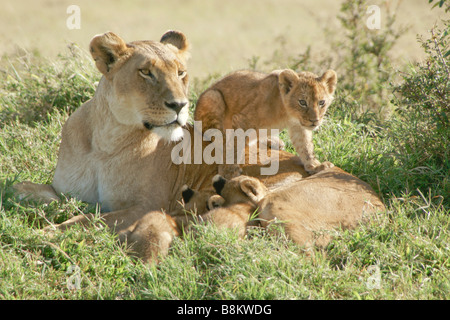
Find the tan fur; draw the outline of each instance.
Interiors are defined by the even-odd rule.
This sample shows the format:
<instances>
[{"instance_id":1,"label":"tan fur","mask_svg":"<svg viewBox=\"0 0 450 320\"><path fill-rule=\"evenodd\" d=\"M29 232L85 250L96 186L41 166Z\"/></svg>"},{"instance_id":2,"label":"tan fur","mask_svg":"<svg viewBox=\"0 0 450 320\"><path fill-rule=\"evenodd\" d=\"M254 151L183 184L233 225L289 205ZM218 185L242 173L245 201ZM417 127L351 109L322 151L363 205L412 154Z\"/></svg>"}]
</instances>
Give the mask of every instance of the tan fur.
<instances>
[{"instance_id":1,"label":"tan fur","mask_svg":"<svg viewBox=\"0 0 450 320\"><path fill-rule=\"evenodd\" d=\"M212 223L220 229L229 229L235 231L240 238L242 238L245 236L246 232L248 226L253 225L251 220L251 215L253 206L249 204L244 204L238 203L236 204L228 205L225 207L219 207L212 210L201 216L201 220L208 223Z\"/></svg>"},{"instance_id":2,"label":"tan fur","mask_svg":"<svg viewBox=\"0 0 450 320\"><path fill-rule=\"evenodd\" d=\"M91 52L97 67L103 75L94 97L80 107L69 117L62 130L62 137L55 174L51 185L44 185L27 182L16 184L14 188L19 198L48 202L58 200L61 194L73 196L84 202L99 203L102 209L101 218L110 229L118 234L120 240L125 241L147 262L157 262L160 255L166 253L174 236L180 235L178 219L183 210L194 209L201 215L207 208L205 199L212 194L212 179L218 172L218 165L194 164L173 164L171 157L172 149L181 135L181 126L186 124L188 110L187 99L187 76L185 72L188 44L185 36L179 32L171 31L163 35L160 42L142 41L126 43L117 35L110 33L94 37L91 43ZM267 188L272 189L309 176L298 163L298 158L280 150L271 150L279 155L279 171L277 175L260 177ZM49 226L47 230L54 228L64 229L76 223L87 224L93 216L88 214L76 216L57 226ZM179 207L185 185L204 194L190 200L185 208ZM260 176L261 164L243 166L244 174ZM315 207L330 211L330 206L318 199ZM331 183L329 188L324 181L326 192L333 193L333 187L339 187L337 183ZM308 179L304 179L305 183L304 198L311 196L306 187ZM193 127L186 125L187 129L193 138Z\"/></svg>"},{"instance_id":3,"label":"tan fur","mask_svg":"<svg viewBox=\"0 0 450 320\"><path fill-rule=\"evenodd\" d=\"M192 189L185 185L182 189L183 199L175 210L170 213L170 214L174 219L181 234L185 233L189 231L193 223L196 223L202 220L201 216L210 210L219 207L223 204L224 200L221 196L217 195L212 189L207 189L200 191ZM192 193L187 199L184 195L184 192L188 190Z\"/></svg>"},{"instance_id":4,"label":"tan fur","mask_svg":"<svg viewBox=\"0 0 450 320\"><path fill-rule=\"evenodd\" d=\"M113 211L125 209L140 204L148 210L173 209L176 201L167 199L167 194L178 194L182 184L176 185L173 181L176 176L183 175L184 166L175 166L171 161L161 162L159 158L169 157L173 145L170 141L176 133L181 134L188 117L187 95L188 91L187 75L179 72L186 70L187 43L180 44L180 39L185 37L177 32L169 32L162 37L167 42L139 41L127 44L119 37L112 33L96 36L91 42L91 52L98 68L103 74L94 97L79 108L70 116L63 128L57 166L52 184L55 199L59 193L67 193L89 203L101 202L103 211ZM16 186L18 193L35 195L44 187L23 183ZM166 104L177 103L187 103L177 112ZM182 183L202 184L201 173L195 181L189 181L192 177ZM140 71L149 69L155 79L150 79ZM180 48L170 44L171 34ZM158 180L158 189L151 186Z\"/></svg>"},{"instance_id":5,"label":"tan fur","mask_svg":"<svg viewBox=\"0 0 450 320\"><path fill-rule=\"evenodd\" d=\"M174 218L160 211L151 211L143 216L133 224L127 228L118 232L119 240L127 243L132 254L138 257L148 264L157 263L167 254L172 242L175 237L180 235L180 230L178 227Z\"/></svg>"},{"instance_id":6,"label":"tan fur","mask_svg":"<svg viewBox=\"0 0 450 320\"><path fill-rule=\"evenodd\" d=\"M223 198L217 195L211 190L207 190L199 192L191 189L186 184L181 189L183 197L178 203L176 208L167 215L161 211L153 211L148 213L127 228L120 230L118 234L120 241L126 241L129 246L132 253L147 263L157 263L167 254L174 237L183 235L191 222L195 221L195 217L205 213L214 206L222 205ZM187 199L184 192L190 190L193 194Z\"/></svg>"},{"instance_id":7,"label":"tan fur","mask_svg":"<svg viewBox=\"0 0 450 320\"><path fill-rule=\"evenodd\" d=\"M252 177L241 176L225 181L223 188L219 193L225 199L225 203L234 202L252 203L253 207L248 210L247 214L258 208L258 219L263 227L270 228L275 224L281 226L292 240L302 246L309 248L314 246L323 247L327 245L332 238L332 231L337 228L348 229L354 229L371 214L377 211L384 211L385 207L371 187L362 181L338 168L334 167L299 181L289 183L270 191L266 187L260 180ZM222 209L222 219L226 219L227 213ZM233 219L235 212L229 212L230 219Z\"/></svg>"},{"instance_id":8,"label":"tan fur","mask_svg":"<svg viewBox=\"0 0 450 320\"><path fill-rule=\"evenodd\" d=\"M177 210L171 214L175 220L180 233L185 233L190 232L194 224L198 224L211 223L222 229L226 228L236 231L241 239L245 235L247 226L255 224L250 221L252 211L255 209L253 204L245 197L239 198L235 198L231 201L226 202L224 198L210 190L201 191L193 190L189 188L193 194L191 198Z\"/></svg>"},{"instance_id":9,"label":"tan fur","mask_svg":"<svg viewBox=\"0 0 450 320\"><path fill-rule=\"evenodd\" d=\"M249 221L249 213L254 206L250 203L246 203L245 198L241 198L237 203L232 203L228 202L225 208L225 199L211 190L200 191L185 187L184 190L188 189L192 192L192 196L186 200L183 195L183 201L180 202L180 206L170 214L173 218L176 224L177 235L181 235L191 231L194 224L198 224L211 223L220 228L226 228L235 230L241 238L245 235L246 227ZM161 230L165 230L164 226L162 226Z\"/></svg>"},{"instance_id":10,"label":"tan fur","mask_svg":"<svg viewBox=\"0 0 450 320\"><path fill-rule=\"evenodd\" d=\"M312 137L312 131L320 126L327 108L332 102L337 80L336 72L329 70L319 77L309 72L302 72L298 74L291 70L285 70L277 70L269 74L265 74L252 71L240 71L232 73L214 84L199 97L194 114L195 120L202 121L203 131L213 128L221 130L242 128L243 130L254 129L283 129L288 128L291 140L306 170L312 174L333 166L330 162L321 163L315 158ZM226 172L236 173L239 171L228 168Z\"/></svg>"},{"instance_id":11,"label":"tan fur","mask_svg":"<svg viewBox=\"0 0 450 320\"><path fill-rule=\"evenodd\" d=\"M231 180L225 180L221 175L216 175L213 179L213 185L218 193L220 193L221 202L219 207L211 210L201 216L202 220L213 224L222 229L231 229L235 231L241 239L244 237L248 227L258 225L257 221L252 218L257 209L257 204L261 199L255 194L266 194L268 188L256 178L243 175L236 177ZM221 183L220 179L224 185L222 188L217 185ZM258 190L253 190L254 187Z\"/></svg>"},{"instance_id":12,"label":"tan fur","mask_svg":"<svg viewBox=\"0 0 450 320\"><path fill-rule=\"evenodd\" d=\"M60 194L68 194L88 203L100 203L103 211L102 217L106 225L117 232L131 235L132 231L149 226L149 235L156 228L171 230L171 218L165 214L161 217L161 208L170 212L177 207L183 183L198 189L209 187L212 176L218 171L215 166L190 165L174 165L171 160L171 152L175 141L181 138L188 116L188 77L186 73L186 63L189 55L187 39L181 32L169 31L158 41L138 41L127 43L112 32L96 36L91 41L90 50L97 67L103 75L93 98L81 106L72 114L64 125L56 170L51 186L24 182L14 186L19 197L48 202L58 199ZM73 217L57 227L63 229L75 223L88 223L91 215Z\"/></svg>"}]
</instances>

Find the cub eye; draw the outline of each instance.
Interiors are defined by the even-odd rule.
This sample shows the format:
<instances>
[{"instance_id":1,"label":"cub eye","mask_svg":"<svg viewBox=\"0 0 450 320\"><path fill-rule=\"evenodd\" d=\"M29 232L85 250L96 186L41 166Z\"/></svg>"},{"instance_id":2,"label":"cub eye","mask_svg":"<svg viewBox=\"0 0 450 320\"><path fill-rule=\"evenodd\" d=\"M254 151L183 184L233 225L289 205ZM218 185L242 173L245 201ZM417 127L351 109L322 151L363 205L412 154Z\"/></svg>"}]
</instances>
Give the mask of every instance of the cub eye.
<instances>
[{"instance_id":1,"label":"cub eye","mask_svg":"<svg viewBox=\"0 0 450 320\"><path fill-rule=\"evenodd\" d=\"M319 103L319 105L323 107L325 104L325 100L320 100Z\"/></svg>"},{"instance_id":2,"label":"cub eye","mask_svg":"<svg viewBox=\"0 0 450 320\"><path fill-rule=\"evenodd\" d=\"M299 104L303 107L307 107L307 104L305 100L299 100Z\"/></svg>"},{"instance_id":3,"label":"cub eye","mask_svg":"<svg viewBox=\"0 0 450 320\"><path fill-rule=\"evenodd\" d=\"M150 70L146 69L139 69L139 71L140 75L144 77L144 78L148 78L154 80L155 78L155 77L151 72Z\"/></svg>"},{"instance_id":4,"label":"cub eye","mask_svg":"<svg viewBox=\"0 0 450 320\"><path fill-rule=\"evenodd\" d=\"M178 77L183 78L186 76L187 72L182 70L179 70L178 73Z\"/></svg>"}]
</instances>

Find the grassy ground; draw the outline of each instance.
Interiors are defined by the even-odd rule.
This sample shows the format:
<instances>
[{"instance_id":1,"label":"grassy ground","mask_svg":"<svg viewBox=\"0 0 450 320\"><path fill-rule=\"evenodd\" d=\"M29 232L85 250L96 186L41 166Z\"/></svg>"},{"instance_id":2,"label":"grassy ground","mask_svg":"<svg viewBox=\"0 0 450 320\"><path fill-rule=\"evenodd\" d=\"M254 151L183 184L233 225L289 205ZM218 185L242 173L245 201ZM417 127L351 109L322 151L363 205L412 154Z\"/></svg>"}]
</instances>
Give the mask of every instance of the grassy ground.
<instances>
[{"instance_id":1,"label":"grassy ground","mask_svg":"<svg viewBox=\"0 0 450 320\"><path fill-rule=\"evenodd\" d=\"M246 239L240 241L234 233L215 230L213 226L200 226L197 235L175 240L167 258L157 266L146 266L126 254L126 249L96 220L90 228L73 227L65 233L57 232L51 236L42 232L41 227L51 222L58 223L74 215L97 212L98 208L68 198L49 205L19 203L14 197L10 186L16 181L30 180L39 183L49 183L56 164L61 127L70 113L93 94L99 76L88 56L73 47L71 53L48 61L31 54L11 58L8 67L3 69L0 80L0 299L447 299L450 295L450 181L448 156L435 160L420 149L404 148L406 141L399 141L406 129L404 119L395 113L383 122L352 118L341 105L331 110L328 119L314 137L318 159L327 159L371 184L386 204L388 210L354 232L337 230L335 240L324 250L315 252L313 257L304 256L300 248L282 236L276 237L254 229ZM194 81L191 92L192 104L214 74ZM270 55L260 57L270 59Z\"/></svg>"},{"instance_id":2,"label":"grassy ground","mask_svg":"<svg viewBox=\"0 0 450 320\"><path fill-rule=\"evenodd\" d=\"M450 291L449 279L450 263L449 209L443 203L443 180L448 179L448 173L441 168L414 168L404 159L396 159L391 138L382 134L375 136L364 132L360 125L344 119L328 121L316 136L319 157L327 159L367 181L381 194L388 208L388 212L355 232L338 232L336 238L324 252L316 252L315 260L305 257L300 249L284 238L274 238L257 229L246 241L237 240L236 235L220 232L211 227L202 227L197 238L177 239L168 257L159 266L149 268L127 256L124 249L117 244L114 237L101 228L93 226L86 231L78 228L50 237L39 230L48 221L59 222L82 212L96 212L96 208L69 199L49 205L24 205L15 201L10 188L15 179L49 183L55 165L61 127L68 115L63 111L54 111L46 118L30 126L19 121L3 121L0 136L1 185L0 210L0 299L139 299L143 298L162 299L426 299L446 299ZM64 84L69 93L83 83L83 77L75 77L75 84ZM423 174L438 184L429 188L417 178ZM380 287L369 286L374 276L372 267L379 271ZM69 289L75 278L80 280L78 289Z\"/></svg>"}]
</instances>

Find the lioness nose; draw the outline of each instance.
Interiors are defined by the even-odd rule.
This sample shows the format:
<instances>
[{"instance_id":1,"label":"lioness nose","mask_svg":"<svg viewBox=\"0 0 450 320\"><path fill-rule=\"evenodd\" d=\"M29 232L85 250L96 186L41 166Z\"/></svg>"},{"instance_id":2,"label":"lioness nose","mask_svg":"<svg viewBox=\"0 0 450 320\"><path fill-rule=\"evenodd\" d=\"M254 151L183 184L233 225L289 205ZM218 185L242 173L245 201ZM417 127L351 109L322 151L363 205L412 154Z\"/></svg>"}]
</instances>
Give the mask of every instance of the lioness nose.
<instances>
[{"instance_id":1,"label":"lioness nose","mask_svg":"<svg viewBox=\"0 0 450 320\"><path fill-rule=\"evenodd\" d=\"M186 101L172 101L170 102L165 102L165 105L169 108L173 110L178 114L181 110L187 103Z\"/></svg>"}]
</instances>

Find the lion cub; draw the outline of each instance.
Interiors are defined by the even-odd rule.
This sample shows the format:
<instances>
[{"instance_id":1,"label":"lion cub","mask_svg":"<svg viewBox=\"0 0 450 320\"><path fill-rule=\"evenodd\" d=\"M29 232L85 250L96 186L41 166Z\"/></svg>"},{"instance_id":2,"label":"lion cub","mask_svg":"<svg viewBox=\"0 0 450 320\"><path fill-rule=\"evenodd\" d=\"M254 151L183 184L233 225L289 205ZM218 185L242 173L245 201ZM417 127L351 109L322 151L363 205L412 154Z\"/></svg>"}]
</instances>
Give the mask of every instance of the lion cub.
<instances>
[{"instance_id":1,"label":"lion cub","mask_svg":"<svg viewBox=\"0 0 450 320\"><path fill-rule=\"evenodd\" d=\"M372 213L384 210L384 205L370 186L366 183L337 167L333 167L310 177L270 190L258 179L243 175L230 179L226 179L220 176L215 177L214 185L216 192L224 198L224 207L229 203L248 203L252 205L247 212L247 216L251 211L258 210L257 219L263 227L273 230L272 225L277 225L284 229L287 237L307 249L315 246L324 247L331 241L334 229L338 228L349 229L354 229Z\"/></svg>"},{"instance_id":2,"label":"lion cub","mask_svg":"<svg viewBox=\"0 0 450 320\"><path fill-rule=\"evenodd\" d=\"M224 199L212 190L205 190L199 191L191 188L186 185L182 186L182 200L179 204L178 208L171 212L170 215L174 218L181 233L189 231L190 228L193 223L204 221L203 216L207 212L223 205Z\"/></svg>"},{"instance_id":3,"label":"lion cub","mask_svg":"<svg viewBox=\"0 0 450 320\"><path fill-rule=\"evenodd\" d=\"M175 211L173 216L180 231L185 233L190 231L193 224L198 223L209 223L214 225L221 229L225 228L235 230L240 238L244 237L246 233L246 227L251 224L250 219L250 214L255 211L254 205L248 201L244 195L240 198L234 198L226 203L223 197L211 191L198 191L184 186L182 194L183 199L182 208Z\"/></svg>"},{"instance_id":4,"label":"lion cub","mask_svg":"<svg viewBox=\"0 0 450 320\"><path fill-rule=\"evenodd\" d=\"M319 77L313 73L307 72L297 73L289 69L277 70L269 74L265 74L253 71L237 71L220 80L208 89L199 97L194 114L194 119L202 122L202 132L212 128L218 129L223 132L227 129L277 129L281 130L287 128L292 142L306 171L310 173L315 173L334 166L329 162L320 162L315 158L312 136L312 131L317 129L321 125L325 113L332 101L337 81L336 71L329 70Z\"/></svg>"},{"instance_id":5,"label":"lion cub","mask_svg":"<svg viewBox=\"0 0 450 320\"><path fill-rule=\"evenodd\" d=\"M182 199L178 203L177 208L167 214L161 211L151 211L124 230L118 233L120 242L126 241L132 254L140 258L145 262L151 264L160 262L161 258L167 255L174 238L178 236L182 236L189 226L191 222L195 221L196 216L206 213L210 208L214 208L221 205L224 201L222 197L216 194L213 190L200 192L192 189L185 185L181 189L181 195Z\"/></svg>"}]
</instances>

